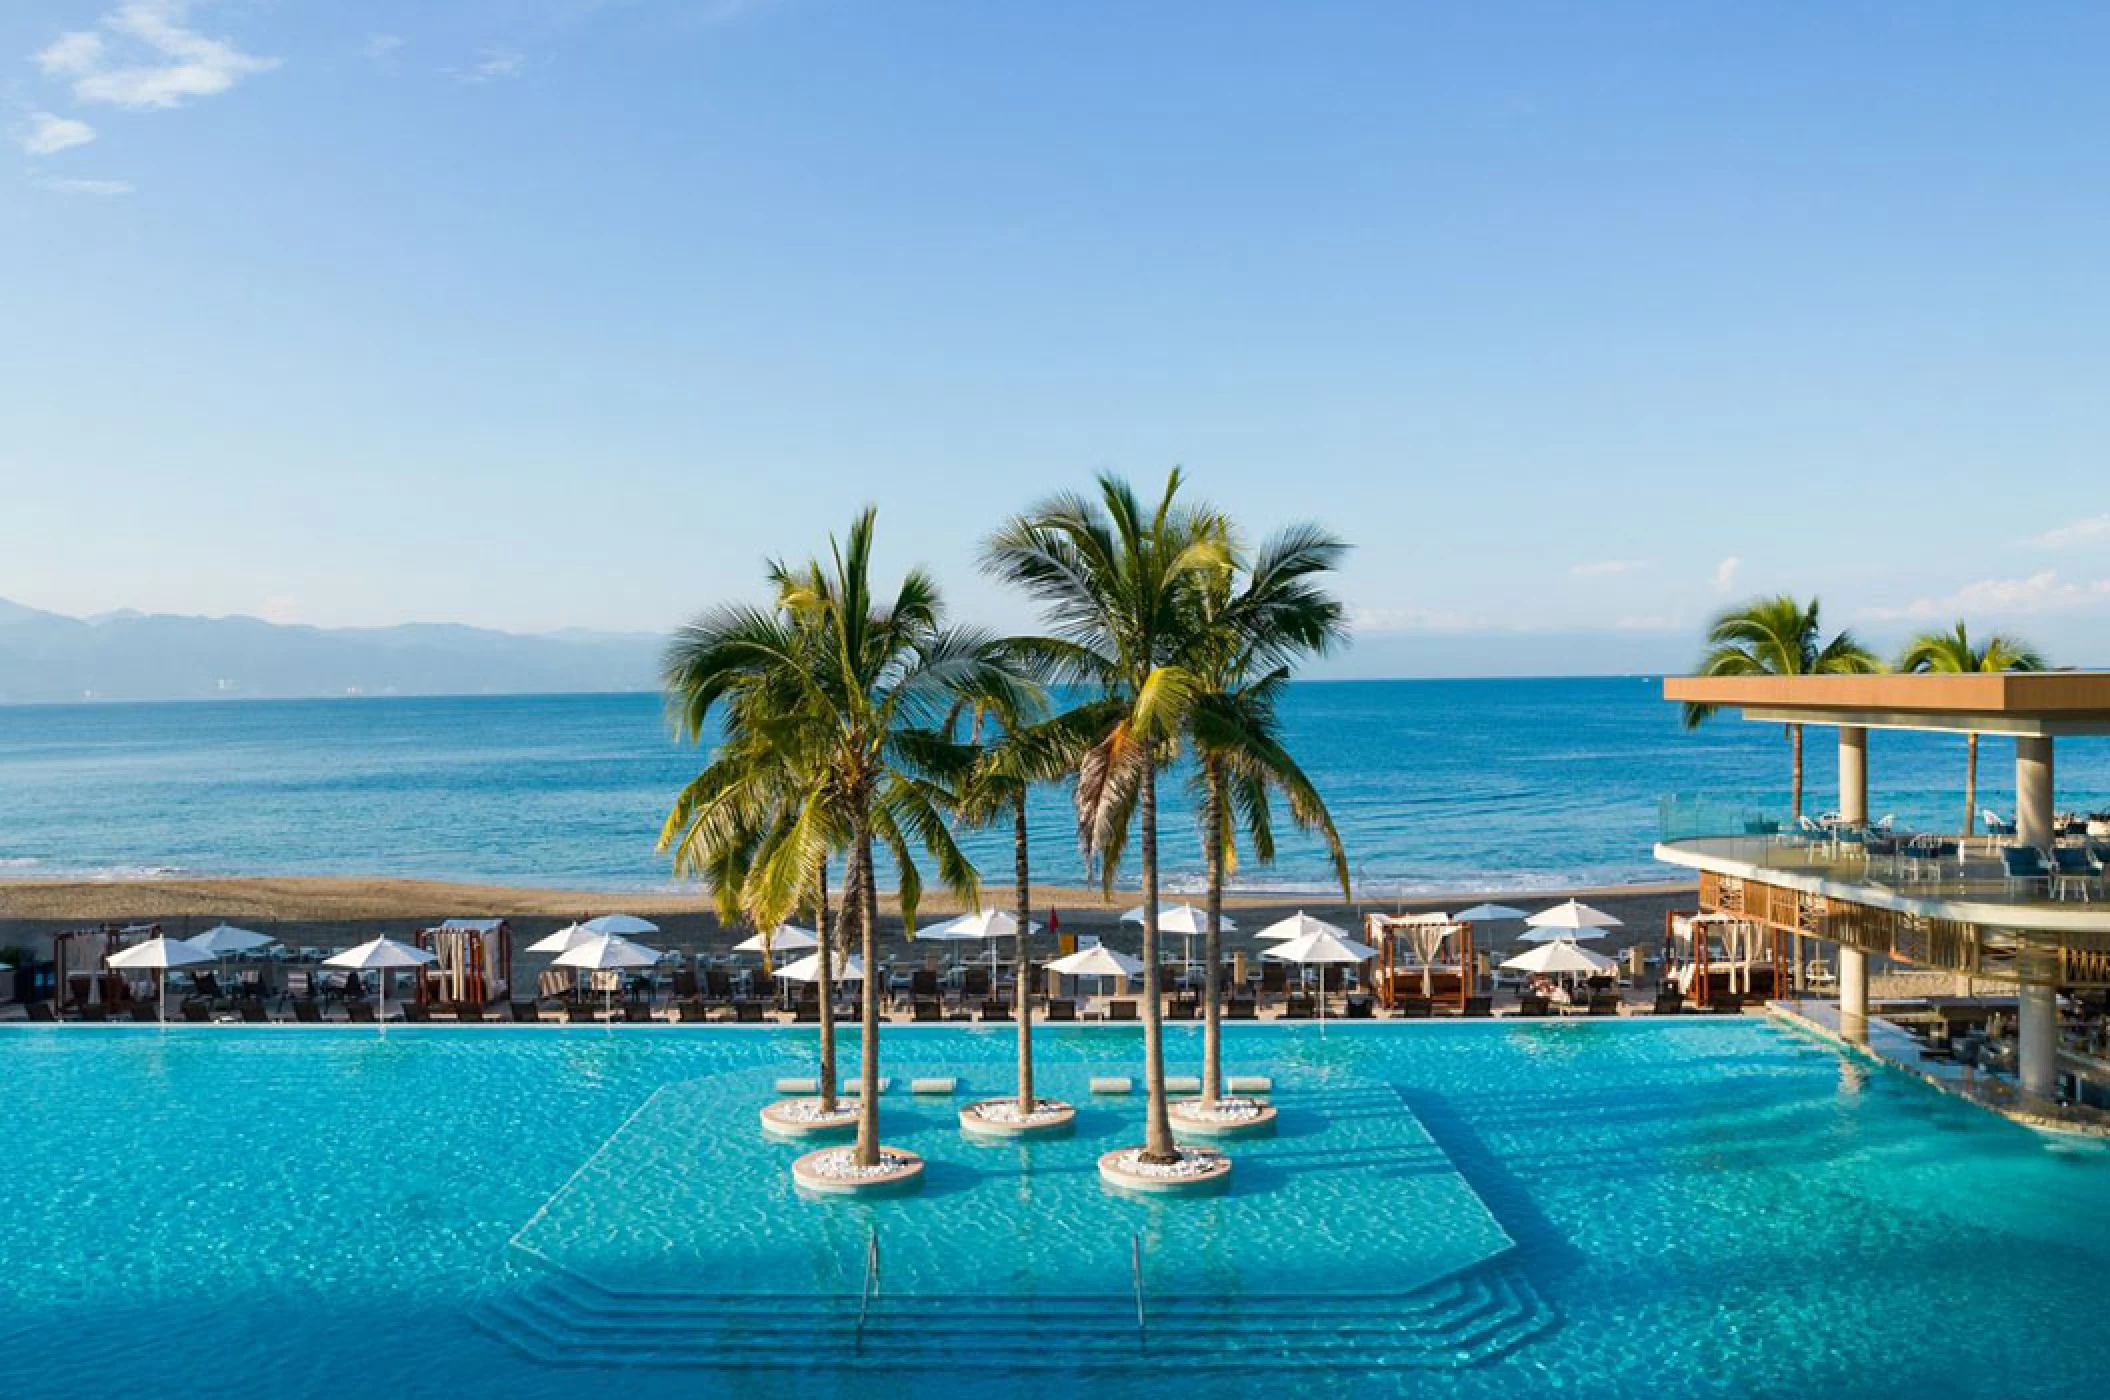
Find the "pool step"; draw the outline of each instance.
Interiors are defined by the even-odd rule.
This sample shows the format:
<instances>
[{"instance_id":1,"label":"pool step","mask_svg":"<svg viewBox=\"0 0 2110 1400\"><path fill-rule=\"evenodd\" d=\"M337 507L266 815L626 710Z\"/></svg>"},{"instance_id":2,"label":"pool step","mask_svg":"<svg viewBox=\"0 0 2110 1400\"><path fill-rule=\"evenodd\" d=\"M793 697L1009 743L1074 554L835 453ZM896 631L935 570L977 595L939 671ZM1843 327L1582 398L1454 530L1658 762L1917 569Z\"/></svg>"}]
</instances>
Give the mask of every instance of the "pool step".
<instances>
[{"instance_id":1,"label":"pool step","mask_svg":"<svg viewBox=\"0 0 2110 1400\"><path fill-rule=\"evenodd\" d=\"M1258 1365L1302 1371L1348 1364L1386 1370L1453 1371L1492 1362L1552 1328L1556 1318L1515 1263L1502 1261L1396 1297L1146 1298L1147 1325L1137 1329L1132 1297L877 1296L861 1329L858 1298L711 1294L626 1295L562 1270L525 1275L516 1286L488 1297L474 1313L483 1330L534 1361L557 1367L752 1370L944 1364L968 1347L982 1362L1025 1371L1152 1367L1209 1370Z\"/></svg>"}]
</instances>

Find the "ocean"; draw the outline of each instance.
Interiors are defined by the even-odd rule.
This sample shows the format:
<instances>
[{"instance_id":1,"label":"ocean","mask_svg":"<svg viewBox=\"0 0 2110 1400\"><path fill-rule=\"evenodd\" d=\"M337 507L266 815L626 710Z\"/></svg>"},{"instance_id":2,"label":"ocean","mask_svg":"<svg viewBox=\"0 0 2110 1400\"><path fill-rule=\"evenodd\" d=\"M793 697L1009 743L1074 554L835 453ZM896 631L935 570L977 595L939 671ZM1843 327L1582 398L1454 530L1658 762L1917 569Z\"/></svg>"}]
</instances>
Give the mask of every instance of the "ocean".
<instances>
[{"instance_id":1,"label":"ocean","mask_svg":"<svg viewBox=\"0 0 2110 1400\"><path fill-rule=\"evenodd\" d=\"M672 740L658 696L631 694L122 704L0 708L0 877L273 874L379 875L617 891L675 887L655 839L668 802L703 757ZM1299 682L1284 705L1290 745L1330 803L1363 897L1465 890L1530 890L1672 878L1651 856L1665 796L1705 794L1717 809L1786 812L1789 762L1781 729L1725 715L1688 734L1652 678ZM1954 827L1960 814L1964 748L1961 737L1878 732L1871 740L1871 808L1914 825ZM1050 787L1032 805L1036 880L1059 885L1084 881L1065 790ZM1248 890L1321 891L1328 885L1322 850L1283 823L1276 863L1241 865L1233 884ZM2066 743L2059 753L2060 804L2086 810L2110 798L2110 743ZM1201 854L1178 782L1166 784L1165 862L1172 889L1197 889ZM1983 744L1981 805L2011 806L2012 743L1990 738ZM1833 789L1834 749L1829 731L1810 731L1808 809L1823 810ZM1009 878L1009 832L966 834L970 854L995 880Z\"/></svg>"}]
</instances>

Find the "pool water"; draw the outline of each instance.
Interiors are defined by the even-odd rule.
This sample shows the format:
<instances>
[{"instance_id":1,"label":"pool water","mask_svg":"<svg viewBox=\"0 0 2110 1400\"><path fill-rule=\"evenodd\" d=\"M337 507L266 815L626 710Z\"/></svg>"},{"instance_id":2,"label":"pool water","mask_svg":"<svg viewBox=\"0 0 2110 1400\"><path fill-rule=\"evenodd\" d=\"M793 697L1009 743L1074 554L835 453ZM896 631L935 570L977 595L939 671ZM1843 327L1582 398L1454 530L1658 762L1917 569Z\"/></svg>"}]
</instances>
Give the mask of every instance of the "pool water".
<instances>
[{"instance_id":1,"label":"pool water","mask_svg":"<svg viewBox=\"0 0 2110 1400\"><path fill-rule=\"evenodd\" d=\"M1092 1074L1140 1074L1140 1033L1127 1027L1042 1029L1042 1090L1080 1104L1074 1137L1029 1145L975 1145L956 1131L957 1104L1007 1087L1014 1042L1002 1028L904 1027L887 1034L886 1139L930 1159L926 1190L884 1203L807 1202L785 1170L801 1148L763 1138L756 1117L778 1075L812 1072L809 1028L442 1029L11 1027L0 1035L9 1201L0 1225L0 1396L137 1392L174 1396L503 1394L519 1400L619 1387L627 1395L1037 1394L1077 1384L1116 1397L1197 1387L1211 1394L1905 1395L2094 1395L2110 1362L2096 1302L2110 1269L2110 1154L2061 1146L1763 1021L1553 1024L1237 1026L1226 1032L1230 1069L1274 1076L1280 1133L1238 1145L1234 1189L1215 1199L1154 1203L1110 1195L1095 1178L1096 1155L1138 1138L1141 1100L1090 1096ZM957 1099L912 1099L909 1076L961 1077ZM1197 1067L1194 1032L1168 1029L1171 1072ZM879 1288L862 1298L875 1239Z\"/></svg>"}]
</instances>

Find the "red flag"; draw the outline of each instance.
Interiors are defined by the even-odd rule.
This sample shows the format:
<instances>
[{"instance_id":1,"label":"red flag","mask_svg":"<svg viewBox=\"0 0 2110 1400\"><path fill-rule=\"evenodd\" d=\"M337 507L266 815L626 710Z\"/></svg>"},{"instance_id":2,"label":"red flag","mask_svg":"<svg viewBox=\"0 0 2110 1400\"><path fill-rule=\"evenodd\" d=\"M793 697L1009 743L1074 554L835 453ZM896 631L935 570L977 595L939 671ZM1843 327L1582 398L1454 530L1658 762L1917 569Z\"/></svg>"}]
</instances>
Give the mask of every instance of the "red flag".
<instances>
[{"instance_id":1,"label":"red flag","mask_svg":"<svg viewBox=\"0 0 2110 1400\"><path fill-rule=\"evenodd\" d=\"M1051 933L1056 933L1060 931L1059 915L1055 908L1051 905L1048 920L1048 928Z\"/></svg>"}]
</instances>

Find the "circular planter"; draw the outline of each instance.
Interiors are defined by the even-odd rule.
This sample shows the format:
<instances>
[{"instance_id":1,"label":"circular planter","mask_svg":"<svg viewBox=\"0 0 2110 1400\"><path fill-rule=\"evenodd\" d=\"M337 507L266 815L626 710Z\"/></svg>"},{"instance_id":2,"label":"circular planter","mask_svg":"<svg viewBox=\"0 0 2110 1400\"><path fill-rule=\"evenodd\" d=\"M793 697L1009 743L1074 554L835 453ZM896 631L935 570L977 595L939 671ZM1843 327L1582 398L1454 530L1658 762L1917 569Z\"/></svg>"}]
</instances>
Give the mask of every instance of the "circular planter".
<instances>
[{"instance_id":1,"label":"circular planter","mask_svg":"<svg viewBox=\"0 0 2110 1400\"><path fill-rule=\"evenodd\" d=\"M788 1138L806 1138L836 1136L856 1131L860 1111L857 1099L839 1097L836 1113L826 1117L817 1116L819 1099L803 1097L778 1100L761 1109L761 1122L765 1133Z\"/></svg>"},{"instance_id":2,"label":"circular planter","mask_svg":"<svg viewBox=\"0 0 2110 1400\"><path fill-rule=\"evenodd\" d=\"M970 1137L1004 1140L1044 1137L1068 1132L1074 1127L1075 1108L1066 1102L1049 1099L1036 1099L1036 1112L1029 1118L986 1116L992 1111L999 1115L1015 1113L1017 1100L1014 1096L980 1101L966 1105L959 1112L960 1128Z\"/></svg>"},{"instance_id":3,"label":"circular planter","mask_svg":"<svg viewBox=\"0 0 2110 1400\"><path fill-rule=\"evenodd\" d=\"M1272 1104L1253 1098L1228 1096L1217 1100L1212 1109L1205 1109L1200 1100L1184 1100L1173 1103L1167 1111L1175 1129L1182 1134L1212 1138L1238 1138L1271 1135L1275 1130L1277 1111Z\"/></svg>"},{"instance_id":4,"label":"circular planter","mask_svg":"<svg viewBox=\"0 0 2110 1400\"><path fill-rule=\"evenodd\" d=\"M1137 1161L1141 1148L1120 1148L1102 1155L1097 1164L1103 1184L1124 1192L1157 1196L1185 1197L1212 1194L1226 1188L1232 1169L1232 1158L1215 1148L1185 1145L1180 1148L1181 1162L1172 1168L1148 1166Z\"/></svg>"},{"instance_id":5,"label":"circular planter","mask_svg":"<svg viewBox=\"0 0 2110 1400\"><path fill-rule=\"evenodd\" d=\"M881 1167L865 1169L851 1167L855 1148L848 1146L831 1146L804 1154L794 1161L791 1168L795 1184L804 1193L833 1198L869 1198L903 1194L919 1188L925 1168L923 1157L906 1149L880 1147Z\"/></svg>"}]
</instances>

